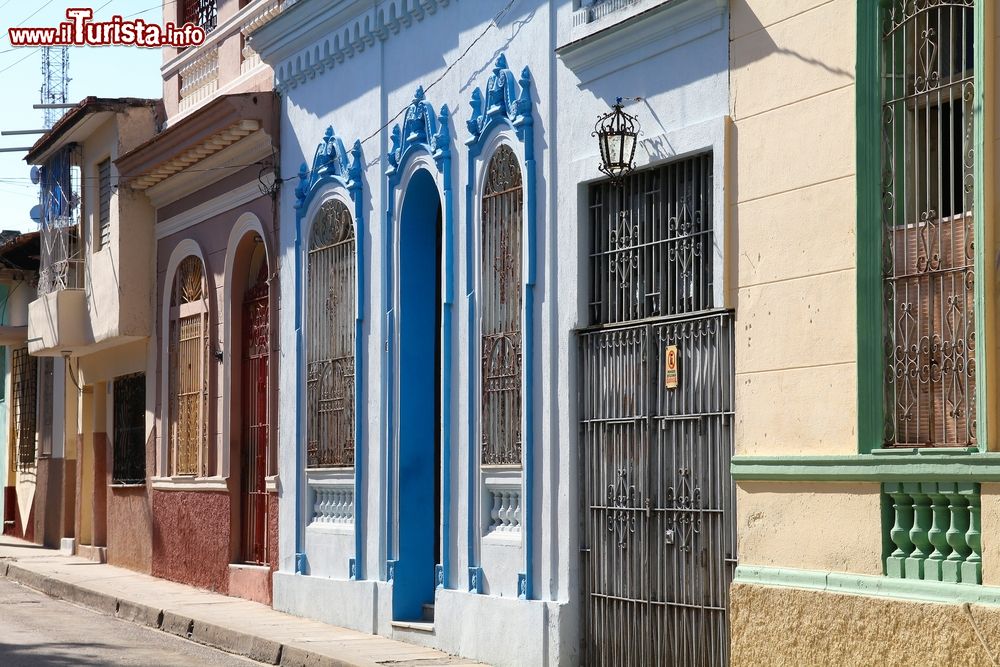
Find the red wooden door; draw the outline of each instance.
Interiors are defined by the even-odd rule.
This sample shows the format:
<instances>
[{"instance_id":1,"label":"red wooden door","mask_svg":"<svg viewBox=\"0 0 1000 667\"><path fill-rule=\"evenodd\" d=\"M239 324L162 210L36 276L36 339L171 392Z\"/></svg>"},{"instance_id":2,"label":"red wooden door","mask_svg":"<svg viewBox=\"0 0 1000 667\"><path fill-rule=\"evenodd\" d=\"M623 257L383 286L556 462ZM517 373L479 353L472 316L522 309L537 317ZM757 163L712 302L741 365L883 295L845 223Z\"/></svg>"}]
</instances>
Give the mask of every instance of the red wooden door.
<instances>
[{"instance_id":1,"label":"red wooden door","mask_svg":"<svg viewBox=\"0 0 1000 667\"><path fill-rule=\"evenodd\" d=\"M242 413L243 428L242 439L242 483L243 495L242 510L243 558L244 562L264 565L268 563L267 533L268 527L268 506L265 480L268 466L269 432L268 372L269 352L269 322L268 289L265 266L252 287L247 291L243 306Z\"/></svg>"}]
</instances>

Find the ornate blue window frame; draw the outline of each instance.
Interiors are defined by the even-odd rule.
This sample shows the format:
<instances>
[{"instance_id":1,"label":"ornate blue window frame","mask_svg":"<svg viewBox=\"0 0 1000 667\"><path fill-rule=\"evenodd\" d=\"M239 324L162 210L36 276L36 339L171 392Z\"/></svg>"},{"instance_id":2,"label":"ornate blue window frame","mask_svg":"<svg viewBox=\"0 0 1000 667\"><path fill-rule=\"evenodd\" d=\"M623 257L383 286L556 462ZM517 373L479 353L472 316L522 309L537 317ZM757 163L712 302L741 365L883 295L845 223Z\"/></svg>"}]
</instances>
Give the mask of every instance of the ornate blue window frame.
<instances>
[{"instance_id":1,"label":"ornate blue window frame","mask_svg":"<svg viewBox=\"0 0 1000 667\"><path fill-rule=\"evenodd\" d=\"M365 224L362 199L362 152L360 140L355 142L350 152L350 161L341 140L329 126L315 152L311 170L303 162L298 173L299 182L295 190L296 201L295 254L295 300L296 381L294 392L298 414L305 414L304 334L303 330L305 249L312 221L306 217L311 204L318 195L337 189L346 191L354 205L356 273L355 362L355 407L354 516L355 555L349 562L350 579L363 579L363 527L358 518L362 516L364 499L362 484L365 456L362 410L364 393L365 365L362 331L365 304L364 253ZM303 419L297 419L295 431L296 462L295 485L296 520L295 533L295 573L308 574L304 540L306 491L305 486L305 456Z\"/></svg>"},{"instance_id":2,"label":"ornate blue window frame","mask_svg":"<svg viewBox=\"0 0 1000 667\"><path fill-rule=\"evenodd\" d=\"M433 105L426 100L423 87L419 85L411 102L404 112L402 124L395 124L390 134L391 145L386 157L387 196L385 233L382 251L381 276L385 305L383 383L385 389L382 420L386 425L385 442L387 480L386 489L386 581L393 581L396 566L393 521L398 518L396 509L397 478L395 405L395 361L398 353L394 336L398 295L394 289L395 269L392 251L397 231L396 204L408 163L418 155L429 156L438 170L442 201L442 247L444 272L442 287L442 348L441 390L442 466L441 563L435 565L435 587L450 588L449 576L451 532L450 528L451 482L452 319L454 263L454 207L452 185L449 118L451 113L445 104L436 115Z\"/></svg>"},{"instance_id":3,"label":"ornate blue window frame","mask_svg":"<svg viewBox=\"0 0 1000 667\"><path fill-rule=\"evenodd\" d=\"M479 539L476 528L479 456L477 429L479 406L476 383L472 382L478 362L478 340L470 333L477 330L476 321L478 314L475 271L476 262L473 223L476 218L476 200L480 172L492 156L482 154L498 131L510 130L522 144L525 196L523 267L523 375L522 408L523 430L522 459L524 559L524 571L518 574L517 589L519 598L532 599L534 595L532 571L534 551L533 527L534 495L533 491L534 457L533 363L534 359L534 293L536 262L536 171L530 69L524 66L517 83L504 54L500 54L483 93L476 87L471 96L472 117L466 123L471 136L465 142L468 147L468 181L466 185L466 218L469 229L466 235L466 294L468 306L468 367L470 380L468 388L468 436L469 442L468 497L469 518L468 523L468 591L482 593L482 571L477 562L477 546Z\"/></svg>"}]
</instances>

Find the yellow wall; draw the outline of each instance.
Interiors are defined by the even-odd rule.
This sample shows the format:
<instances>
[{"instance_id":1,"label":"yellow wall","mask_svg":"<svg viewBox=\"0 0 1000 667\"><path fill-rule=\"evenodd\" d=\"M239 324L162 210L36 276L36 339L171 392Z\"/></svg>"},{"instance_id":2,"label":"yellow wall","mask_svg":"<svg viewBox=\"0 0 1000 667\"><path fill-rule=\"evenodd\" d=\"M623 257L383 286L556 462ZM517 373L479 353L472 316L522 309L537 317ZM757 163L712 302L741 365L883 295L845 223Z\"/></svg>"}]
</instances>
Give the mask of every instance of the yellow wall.
<instances>
[{"instance_id":1,"label":"yellow wall","mask_svg":"<svg viewBox=\"0 0 1000 667\"><path fill-rule=\"evenodd\" d=\"M749 565L846 572L875 575L882 575L882 536L880 528L880 485L876 483L764 482L744 482L739 485L737 492L738 520L738 557L740 565Z\"/></svg>"},{"instance_id":2,"label":"yellow wall","mask_svg":"<svg viewBox=\"0 0 1000 667\"><path fill-rule=\"evenodd\" d=\"M734 122L735 201L731 212L737 234L736 251L739 263L736 334L737 402L736 454L842 455L857 452L856 431L855 207L854 0L736 0L731 7L731 112Z\"/></svg>"}]
</instances>

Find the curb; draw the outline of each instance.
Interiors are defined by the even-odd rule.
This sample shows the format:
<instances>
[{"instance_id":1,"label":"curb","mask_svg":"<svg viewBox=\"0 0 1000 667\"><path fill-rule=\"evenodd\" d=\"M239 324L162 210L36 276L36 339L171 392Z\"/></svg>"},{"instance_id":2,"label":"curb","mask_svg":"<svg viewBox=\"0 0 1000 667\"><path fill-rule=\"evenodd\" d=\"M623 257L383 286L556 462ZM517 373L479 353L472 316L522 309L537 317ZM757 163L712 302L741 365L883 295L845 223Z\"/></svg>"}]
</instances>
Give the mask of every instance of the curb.
<instances>
[{"instance_id":1,"label":"curb","mask_svg":"<svg viewBox=\"0 0 1000 667\"><path fill-rule=\"evenodd\" d=\"M355 664L297 647L286 646L280 642L244 633L163 609L120 598L30 570L10 561L0 562L0 576L20 585L36 590L54 598L68 601L118 619L169 633L197 643L267 664L289 667L350 667Z\"/></svg>"}]
</instances>

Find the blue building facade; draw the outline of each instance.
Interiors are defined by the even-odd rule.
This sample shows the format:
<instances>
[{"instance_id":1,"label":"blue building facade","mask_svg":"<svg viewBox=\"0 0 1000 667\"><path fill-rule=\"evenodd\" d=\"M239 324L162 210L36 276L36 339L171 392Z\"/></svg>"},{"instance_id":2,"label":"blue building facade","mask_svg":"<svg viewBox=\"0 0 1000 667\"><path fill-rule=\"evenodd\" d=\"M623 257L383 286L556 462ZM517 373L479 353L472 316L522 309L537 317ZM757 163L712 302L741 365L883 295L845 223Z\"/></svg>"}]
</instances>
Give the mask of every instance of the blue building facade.
<instances>
[{"instance_id":1,"label":"blue building facade","mask_svg":"<svg viewBox=\"0 0 1000 667\"><path fill-rule=\"evenodd\" d=\"M730 303L725 258L725 165L728 105L728 8L721 0L642 2L395 0L376 2L299 0L251 35L250 44L272 68L281 98L280 293L292 316L280 321L279 568L274 577L273 602L278 609L499 664L579 664L605 649L594 633L597 598L588 524L613 525L612 519L588 514L596 499L588 496L580 396L585 391L578 331L593 324L593 185L603 183L593 122L623 96L642 124L636 167L649 170L697 156L707 171L702 205L716 213L701 254L710 257L705 287L716 310ZM621 567L614 557L601 568Z\"/></svg>"}]
</instances>

